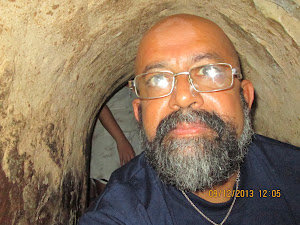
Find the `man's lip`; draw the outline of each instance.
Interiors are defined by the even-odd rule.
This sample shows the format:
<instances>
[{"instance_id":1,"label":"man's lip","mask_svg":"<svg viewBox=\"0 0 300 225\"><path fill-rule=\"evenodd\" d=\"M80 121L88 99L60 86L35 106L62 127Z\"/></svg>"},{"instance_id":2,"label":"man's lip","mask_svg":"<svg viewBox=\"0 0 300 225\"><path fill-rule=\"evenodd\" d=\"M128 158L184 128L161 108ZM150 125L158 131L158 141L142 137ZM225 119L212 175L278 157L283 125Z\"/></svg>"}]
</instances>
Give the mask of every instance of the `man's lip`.
<instances>
[{"instance_id":1,"label":"man's lip","mask_svg":"<svg viewBox=\"0 0 300 225\"><path fill-rule=\"evenodd\" d=\"M193 136L209 132L211 130L208 126L203 123L181 123L177 125L175 129L174 129L169 133L173 136Z\"/></svg>"}]
</instances>

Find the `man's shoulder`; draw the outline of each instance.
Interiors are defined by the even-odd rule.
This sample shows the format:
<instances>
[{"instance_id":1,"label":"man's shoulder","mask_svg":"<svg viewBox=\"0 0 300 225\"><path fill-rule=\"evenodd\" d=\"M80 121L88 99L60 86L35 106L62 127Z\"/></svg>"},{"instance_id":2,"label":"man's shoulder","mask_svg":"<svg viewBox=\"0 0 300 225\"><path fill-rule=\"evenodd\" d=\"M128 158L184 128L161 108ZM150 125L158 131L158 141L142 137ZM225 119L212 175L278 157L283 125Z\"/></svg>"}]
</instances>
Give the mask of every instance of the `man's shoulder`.
<instances>
[{"instance_id":1,"label":"man's shoulder","mask_svg":"<svg viewBox=\"0 0 300 225\"><path fill-rule=\"evenodd\" d=\"M271 155L272 158L272 156L276 156L283 155L287 157L300 157L300 148L292 145L291 144L282 142L271 138L256 134L253 139L253 141L250 147L250 150L258 151L263 152L263 154Z\"/></svg>"},{"instance_id":2,"label":"man's shoulder","mask_svg":"<svg viewBox=\"0 0 300 225\"><path fill-rule=\"evenodd\" d=\"M248 172L253 176L252 181L258 185L259 190L269 188L270 193L280 190L281 198L287 205L296 218L299 211L299 204L300 198L298 194L297 194L300 188L300 166L299 162L300 158L300 148L292 145L259 135L255 135L254 139L249 149L248 166L252 170Z\"/></svg>"},{"instance_id":3,"label":"man's shoulder","mask_svg":"<svg viewBox=\"0 0 300 225\"><path fill-rule=\"evenodd\" d=\"M161 200L160 182L156 182L157 177L155 173L146 161L144 153L142 153L124 166L115 171L112 175L106 187L104 192L92 205L81 219L79 224L92 224L96 221L100 221L100 224L116 224L112 221L122 221L122 224L149 224L149 218L147 218L148 212L146 212L146 206L155 201L158 206Z\"/></svg>"},{"instance_id":4,"label":"man's shoulder","mask_svg":"<svg viewBox=\"0 0 300 225\"><path fill-rule=\"evenodd\" d=\"M300 164L298 163L300 159L300 148L287 143L281 142L277 140L273 139L260 135L255 135L253 141L250 146L248 155L253 159L258 160L262 164L271 170L279 171L280 175L284 169L286 171L293 168L296 173L300 174Z\"/></svg>"},{"instance_id":5,"label":"man's shoulder","mask_svg":"<svg viewBox=\"0 0 300 225\"><path fill-rule=\"evenodd\" d=\"M299 162L300 158L300 148L289 144L285 143L266 137L259 135L255 135L254 139L249 149L248 156L246 160L249 162L253 171L256 171L257 176L262 176L263 173L268 179L272 180L274 186L285 189L291 194L300 188L300 166Z\"/></svg>"},{"instance_id":6,"label":"man's shoulder","mask_svg":"<svg viewBox=\"0 0 300 225\"><path fill-rule=\"evenodd\" d=\"M113 184L116 183L125 184L129 184L135 181L136 180L144 179L145 177L145 173L151 173L151 169L152 170L146 161L144 152L141 153L141 154L137 156L128 163L113 172L109 181L108 186Z\"/></svg>"},{"instance_id":7,"label":"man's shoulder","mask_svg":"<svg viewBox=\"0 0 300 225\"><path fill-rule=\"evenodd\" d=\"M112 199L115 196L119 196L125 194L128 198L132 199L137 197L139 201L143 201L143 196L150 194L147 192L153 192L152 188L157 190L157 189L160 182L156 181L158 178L155 172L150 165L146 162L145 153L143 152L124 166L114 171L106 187L106 191L104 194L107 198L109 195Z\"/></svg>"}]
</instances>

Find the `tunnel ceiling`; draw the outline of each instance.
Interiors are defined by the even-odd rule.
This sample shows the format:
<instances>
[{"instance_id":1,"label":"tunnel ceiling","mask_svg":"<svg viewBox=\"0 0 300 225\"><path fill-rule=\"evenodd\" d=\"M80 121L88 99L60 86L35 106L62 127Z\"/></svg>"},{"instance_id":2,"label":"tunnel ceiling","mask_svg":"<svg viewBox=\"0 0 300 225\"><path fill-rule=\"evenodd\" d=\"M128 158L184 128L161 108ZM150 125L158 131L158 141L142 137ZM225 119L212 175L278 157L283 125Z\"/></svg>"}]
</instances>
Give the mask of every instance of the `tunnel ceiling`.
<instances>
[{"instance_id":1,"label":"tunnel ceiling","mask_svg":"<svg viewBox=\"0 0 300 225\"><path fill-rule=\"evenodd\" d=\"M23 118L38 112L40 108L45 109L46 104L49 108L48 116L52 117L59 113L65 114L64 109L69 108L75 111L66 120L66 126L82 130L91 128L90 115L94 118L102 103L111 92L132 76L135 54L138 42L146 29L164 16L179 13L190 13L210 19L223 28L235 45L242 62L244 77L254 82L256 99L254 124L257 132L283 141L287 141L299 146L300 108L300 78L299 74L300 16L299 0L241 0L221 1L217 0L163 1L136 0L70 1L25 1L11 0L1 3L0 16L0 69L3 90L13 90L11 94L6 96L8 101L3 106L4 113L18 115ZM25 83L16 89L19 80ZM80 123L77 118L82 118Z\"/></svg>"},{"instance_id":2,"label":"tunnel ceiling","mask_svg":"<svg viewBox=\"0 0 300 225\"><path fill-rule=\"evenodd\" d=\"M2 4L0 24L1 42L1 64L2 70L13 70L14 80L22 79L27 81L28 86L24 85L10 99L14 107L14 112L18 112L25 116L31 112L31 108L39 108L46 102L52 105L52 111L60 111L63 104L70 105L77 101L88 101L89 108L83 107L68 119L70 125L84 115L95 115L104 99L110 94L113 89L120 85L133 74L133 66L137 44L141 36L146 29L161 17L177 13L190 13L211 19L224 29L234 43L241 58L244 73L244 77L253 81L255 88L256 99L255 126L257 132L285 141L300 145L299 132L300 122L299 61L300 29L299 24L300 16L299 1L285 0L252 0L242 1L238 0L224 1L211 0L197 1L154 1L138 0L134 1L124 0L90 1L24 1L12 0ZM76 125L87 127L90 121L86 119L86 123ZM62 105L52 103L59 98ZM28 100L26 104L19 95ZM36 96L31 93L42 92ZM59 97L55 93L60 93Z\"/></svg>"}]
</instances>

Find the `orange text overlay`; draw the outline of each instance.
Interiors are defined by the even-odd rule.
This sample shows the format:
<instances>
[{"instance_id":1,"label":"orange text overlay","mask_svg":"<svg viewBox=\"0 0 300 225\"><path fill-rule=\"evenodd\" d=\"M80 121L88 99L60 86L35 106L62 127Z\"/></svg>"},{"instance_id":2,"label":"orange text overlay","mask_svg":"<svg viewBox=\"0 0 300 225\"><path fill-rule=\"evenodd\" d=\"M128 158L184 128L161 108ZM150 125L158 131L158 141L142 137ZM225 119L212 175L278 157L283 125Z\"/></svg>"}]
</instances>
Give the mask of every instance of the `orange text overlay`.
<instances>
[{"instance_id":1,"label":"orange text overlay","mask_svg":"<svg viewBox=\"0 0 300 225\"><path fill-rule=\"evenodd\" d=\"M217 198L221 197L230 198L235 196L236 194L236 197L242 198L246 197L247 198L251 198L257 195L258 196L261 198L274 197L272 198L281 197L281 193L280 190L260 190L256 191L249 189L251 190L209 190L209 197Z\"/></svg>"}]
</instances>

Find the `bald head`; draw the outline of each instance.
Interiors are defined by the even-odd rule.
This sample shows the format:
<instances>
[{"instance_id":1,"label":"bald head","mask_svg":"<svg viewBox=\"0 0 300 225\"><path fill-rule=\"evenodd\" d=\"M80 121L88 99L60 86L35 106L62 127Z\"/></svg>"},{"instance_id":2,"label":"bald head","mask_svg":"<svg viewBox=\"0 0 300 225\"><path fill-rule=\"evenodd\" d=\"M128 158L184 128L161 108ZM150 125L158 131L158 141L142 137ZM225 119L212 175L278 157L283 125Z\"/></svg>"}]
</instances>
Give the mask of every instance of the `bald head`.
<instances>
[{"instance_id":1,"label":"bald head","mask_svg":"<svg viewBox=\"0 0 300 225\"><path fill-rule=\"evenodd\" d=\"M140 43L136 60L136 73L145 72L145 60L148 56L148 54L159 53L159 51L164 51L164 49L173 50L174 57L177 56L177 61L181 57L192 57L192 55L206 54L215 55L219 62L226 62L231 64L235 67L239 67L239 62L237 53L232 43L220 27L211 21L197 16L185 14L180 14L176 15L170 16L161 20L146 32ZM180 51L186 48L190 50L190 55L184 55L188 52ZM191 45L196 42L199 44L193 49ZM157 61L161 60L159 56L157 56ZM170 60L174 58L170 55Z\"/></svg>"},{"instance_id":2,"label":"bald head","mask_svg":"<svg viewBox=\"0 0 300 225\"><path fill-rule=\"evenodd\" d=\"M221 87L225 81L230 80L231 86L227 89L215 90L211 92L202 91L195 88L193 81L194 77L184 75L196 68L201 68L205 70L203 66L210 64L230 64L234 69L239 70L239 65L238 56L233 45L221 28L214 23L206 19L191 15L181 14L164 18L147 31L141 41L136 58L136 76L145 73L154 75L152 76L140 76L136 81L137 93L142 93L146 96L154 95L161 95L161 97L149 100L141 98L134 101L133 104L136 119L141 118L148 138L150 140L155 137L157 125L161 122L163 118L178 110L184 111L189 109L200 110L205 110L209 112L215 112L233 121L237 128L237 134L240 135L243 129L243 110L240 95L242 87L244 97L250 108L254 97L254 91L251 82L245 80L241 81L233 76L231 77L211 77L206 80L205 76L201 77L201 84L199 80L199 88L204 90L213 82L215 86ZM177 75L172 79L171 90L169 77L165 80L156 74L161 75L161 71L167 71ZM139 106L143 113L139 117Z\"/></svg>"}]
</instances>

